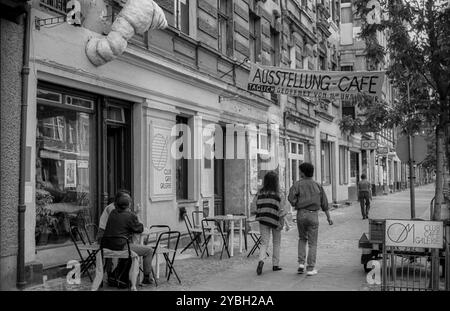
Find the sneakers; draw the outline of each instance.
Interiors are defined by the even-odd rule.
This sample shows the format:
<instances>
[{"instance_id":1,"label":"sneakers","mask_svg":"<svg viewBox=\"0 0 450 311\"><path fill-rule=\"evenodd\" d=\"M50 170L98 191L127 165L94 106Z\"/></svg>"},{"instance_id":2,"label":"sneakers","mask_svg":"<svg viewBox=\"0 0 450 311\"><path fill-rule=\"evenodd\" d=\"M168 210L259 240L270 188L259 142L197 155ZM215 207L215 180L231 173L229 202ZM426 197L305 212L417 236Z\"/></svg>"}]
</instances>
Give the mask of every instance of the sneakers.
<instances>
[{"instance_id":1,"label":"sneakers","mask_svg":"<svg viewBox=\"0 0 450 311\"><path fill-rule=\"evenodd\" d=\"M312 276L317 274L319 272L315 269L312 270L307 272L307 276Z\"/></svg>"},{"instance_id":2,"label":"sneakers","mask_svg":"<svg viewBox=\"0 0 450 311\"><path fill-rule=\"evenodd\" d=\"M305 269L305 265L303 264L299 264L298 270L297 270L299 274L303 274Z\"/></svg>"},{"instance_id":3,"label":"sneakers","mask_svg":"<svg viewBox=\"0 0 450 311\"><path fill-rule=\"evenodd\" d=\"M261 275L263 266L264 265L264 261L259 261L258 264L256 272L257 272L257 275Z\"/></svg>"},{"instance_id":4,"label":"sneakers","mask_svg":"<svg viewBox=\"0 0 450 311\"><path fill-rule=\"evenodd\" d=\"M273 271L278 271L282 270L282 268L278 266L273 266Z\"/></svg>"}]
</instances>

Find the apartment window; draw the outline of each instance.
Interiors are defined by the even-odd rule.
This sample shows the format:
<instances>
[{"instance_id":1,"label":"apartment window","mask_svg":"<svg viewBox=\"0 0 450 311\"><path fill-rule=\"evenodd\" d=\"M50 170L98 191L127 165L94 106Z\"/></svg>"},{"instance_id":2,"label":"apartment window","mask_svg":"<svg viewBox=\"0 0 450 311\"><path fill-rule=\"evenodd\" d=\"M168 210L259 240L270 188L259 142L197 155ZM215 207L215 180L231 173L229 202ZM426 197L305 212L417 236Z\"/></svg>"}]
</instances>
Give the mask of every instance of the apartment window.
<instances>
[{"instance_id":1,"label":"apartment window","mask_svg":"<svg viewBox=\"0 0 450 311\"><path fill-rule=\"evenodd\" d=\"M343 146L339 146L339 172L340 170L339 178L339 182L341 185L346 184L348 184L348 152L347 147Z\"/></svg>"},{"instance_id":2,"label":"apartment window","mask_svg":"<svg viewBox=\"0 0 450 311\"><path fill-rule=\"evenodd\" d=\"M331 143L329 142L322 141L321 144L321 175L322 183L326 185L332 184L331 183L331 146L330 148Z\"/></svg>"},{"instance_id":3,"label":"apartment window","mask_svg":"<svg viewBox=\"0 0 450 311\"><path fill-rule=\"evenodd\" d=\"M218 0L218 33L219 37L218 44L219 44L218 48L221 53L231 56L233 52L232 43L233 38L232 33L232 13L231 8L232 8L230 0Z\"/></svg>"},{"instance_id":4,"label":"apartment window","mask_svg":"<svg viewBox=\"0 0 450 311\"><path fill-rule=\"evenodd\" d=\"M271 41L271 50L270 48L271 64L273 66L278 66L280 62L279 60L280 52L280 33L273 28L271 26L271 33L270 37Z\"/></svg>"},{"instance_id":5,"label":"apartment window","mask_svg":"<svg viewBox=\"0 0 450 311\"><path fill-rule=\"evenodd\" d=\"M176 160L176 196L177 200L188 200L188 176L189 178L188 171L188 159L185 157L188 146L185 145L188 140L185 136L183 142L179 148L179 152L184 154L181 158ZM177 116L176 121L177 124L183 124L187 126L188 122L188 118ZM179 129L177 138L181 137L188 134L183 131Z\"/></svg>"},{"instance_id":6,"label":"apartment window","mask_svg":"<svg viewBox=\"0 0 450 311\"><path fill-rule=\"evenodd\" d=\"M326 70L326 65L325 58L321 56L320 55L319 60L320 70Z\"/></svg>"},{"instance_id":7,"label":"apartment window","mask_svg":"<svg viewBox=\"0 0 450 311\"><path fill-rule=\"evenodd\" d=\"M174 0L175 2L175 23L176 21L175 27L185 34L189 34L189 1L187 0Z\"/></svg>"},{"instance_id":8,"label":"apartment window","mask_svg":"<svg viewBox=\"0 0 450 311\"><path fill-rule=\"evenodd\" d=\"M256 15L252 13L250 13L249 20L249 39L250 57L250 61L254 63L258 62L260 60L261 48L261 25L260 18Z\"/></svg>"},{"instance_id":9,"label":"apartment window","mask_svg":"<svg viewBox=\"0 0 450 311\"><path fill-rule=\"evenodd\" d=\"M341 10L341 23L345 24L346 23L353 23L353 14L352 7L350 6L346 7L342 7Z\"/></svg>"},{"instance_id":10,"label":"apartment window","mask_svg":"<svg viewBox=\"0 0 450 311\"><path fill-rule=\"evenodd\" d=\"M341 66L341 71L353 71L353 65L344 65L346 66Z\"/></svg>"}]
</instances>

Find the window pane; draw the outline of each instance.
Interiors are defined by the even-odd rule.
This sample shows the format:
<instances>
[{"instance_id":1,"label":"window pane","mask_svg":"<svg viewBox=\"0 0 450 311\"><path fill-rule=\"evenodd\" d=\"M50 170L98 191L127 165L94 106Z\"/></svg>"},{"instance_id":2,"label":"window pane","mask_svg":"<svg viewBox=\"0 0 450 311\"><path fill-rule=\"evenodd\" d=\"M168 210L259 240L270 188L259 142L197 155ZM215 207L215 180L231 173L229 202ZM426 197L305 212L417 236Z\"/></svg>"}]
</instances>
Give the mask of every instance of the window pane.
<instances>
[{"instance_id":1,"label":"window pane","mask_svg":"<svg viewBox=\"0 0 450 311\"><path fill-rule=\"evenodd\" d=\"M291 143L291 153L297 153L297 144L295 143Z\"/></svg>"},{"instance_id":2,"label":"window pane","mask_svg":"<svg viewBox=\"0 0 450 311\"><path fill-rule=\"evenodd\" d=\"M298 168L298 165L297 160L292 160L291 168L292 184L298 180L297 172Z\"/></svg>"},{"instance_id":3,"label":"window pane","mask_svg":"<svg viewBox=\"0 0 450 311\"><path fill-rule=\"evenodd\" d=\"M187 0L185 1L181 1L179 2L180 6L180 23L179 28L183 33L188 34L189 34L189 1Z\"/></svg>"},{"instance_id":4,"label":"window pane","mask_svg":"<svg viewBox=\"0 0 450 311\"><path fill-rule=\"evenodd\" d=\"M36 245L63 243L69 240L70 225L83 220L89 222L93 213L93 202L90 198L93 190L90 183L92 163L90 156L91 152L90 143L94 134L93 118L91 114L47 106L38 104L37 109L36 171L36 228L35 233Z\"/></svg>"},{"instance_id":5,"label":"window pane","mask_svg":"<svg viewBox=\"0 0 450 311\"><path fill-rule=\"evenodd\" d=\"M343 7L341 10L341 23L352 23L353 21L353 15L352 8L350 7Z\"/></svg>"},{"instance_id":6,"label":"window pane","mask_svg":"<svg viewBox=\"0 0 450 311\"><path fill-rule=\"evenodd\" d=\"M188 160L184 156L180 159L176 159L176 194L177 200L184 200L188 199ZM188 119L183 117L176 117L176 124L188 124ZM181 144L179 150L182 153L187 146L183 146L185 144ZM178 138L188 133L183 133L183 131L179 131ZM185 136L185 142L187 139Z\"/></svg>"}]
</instances>

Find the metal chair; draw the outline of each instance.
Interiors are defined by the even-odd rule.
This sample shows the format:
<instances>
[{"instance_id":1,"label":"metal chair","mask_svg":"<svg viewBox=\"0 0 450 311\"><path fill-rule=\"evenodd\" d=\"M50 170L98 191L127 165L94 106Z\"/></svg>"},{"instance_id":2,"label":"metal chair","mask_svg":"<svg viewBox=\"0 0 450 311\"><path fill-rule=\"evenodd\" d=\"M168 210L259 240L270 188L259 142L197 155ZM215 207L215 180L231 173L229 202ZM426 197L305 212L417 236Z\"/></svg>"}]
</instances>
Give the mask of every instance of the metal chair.
<instances>
[{"instance_id":1,"label":"metal chair","mask_svg":"<svg viewBox=\"0 0 450 311\"><path fill-rule=\"evenodd\" d=\"M261 235L259 229L259 222L255 220L251 220L253 221L247 221L247 223L250 228L251 229L247 231L247 233L252 239L254 243L253 247L252 247L247 256L248 257L253 254L258 249L260 249L261 241ZM267 256L269 256L269 255L266 251Z\"/></svg>"},{"instance_id":2,"label":"metal chair","mask_svg":"<svg viewBox=\"0 0 450 311\"><path fill-rule=\"evenodd\" d=\"M203 249L201 256L202 259L205 252L205 250L208 257L209 255L208 248L208 244L211 239L212 241L212 255L214 255L214 236L219 236L222 240L222 246L220 259L222 259L224 248L227 253L229 258L231 257L228 248L227 238L227 234L224 234L218 220L205 218L202 221L202 230L204 239Z\"/></svg>"},{"instance_id":3,"label":"metal chair","mask_svg":"<svg viewBox=\"0 0 450 311\"><path fill-rule=\"evenodd\" d=\"M163 255L167 266L169 270L167 277L168 282L172 273L172 271L181 285L181 281L174 267L174 262L178 248L179 241L181 235L179 231L165 231L160 234L154 247L153 257L162 254ZM174 243L170 243L172 239L175 239ZM157 284L155 278L155 284ZM163 243L168 242L165 244Z\"/></svg>"},{"instance_id":4,"label":"metal chair","mask_svg":"<svg viewBox=\"0 0 450 311\"><path fill-rule=\"evenodd\" d=\"M190 239L190 241L183 249L180 253L182 253L192 245L195 251L197 256L199 255L198 250L201 252L201 248L200 244L201 242L199 240L203 232L201 228L195 228L192 224L187 214L184 214L183 217Z\"/></svg>"},{"instance_id":5,"label":"metal chair","mask_svg":"<svg viewBox=\"0 0 450 311\"><path fill-rule=\"evenodd\" d=\"M143 242L144 245L147 245L153 247L155 246L157 241L159 237L163 232L167 232L171 231L171 230L170 226L166 225L151 225L148 230L148 232L144 241ZM160 262L159 261L159 256L157 255L155 264L156 268L156 277L159 278L159 270L160 272L159 266ZM168 267L166 265L166 277L168 272ZM152 242L152 237L154 234L154 238ZM155 278L155 283L157 286L156 280ZM169 242L170 244L170 240L169 238ZM141 270L143 273L142 269Z\"/></svg>"},{"instance_id":6,"label":"metal chair","mask_svg":"<svg viewBox=\"0 0 450 311\"><path fill-rule=\"evenodd\" d=\"M94 234L97 230L96 231L97 226L94 224L88 224L84 226L71 226L70 237L75 247L80 258L81 270L81 275L87 274L91 282L93 281L92 277L88 270L92 267L95 267L96 261L96 254L101 250L98 244L95 240L93 236L88 233ZM87 253L87 257L83 257L82 251ZM88 228L94 228L90 230ZM81 241L82 244L78 243Z\"/></svg>"},{"instance_id":7,"label":"metal chair","mask_svg":"<svg viewBox=\"0 0 450 311\"><path fill-rule=\"evenodd\" d=\"M97 290L103 280L104 275L104 271L106 263L104 263L106 258L111 258L126 259L131 261L131 267L129 273L129 278L131 285L131 290L137 290L136 287L137 279L139 272L139 256L135 252L131 251L129 239L125 236L103 236L100 247L100 252L96 256L96 275L92 285L92 290ZM126 248L123 250L112 250L105 247L105 242L112 239L118 239L125 240L126 244ZM118 278L124 273L126 271L122 271ZM152 272L153 275L153 269Z\"/></svg>"}]
</instances>

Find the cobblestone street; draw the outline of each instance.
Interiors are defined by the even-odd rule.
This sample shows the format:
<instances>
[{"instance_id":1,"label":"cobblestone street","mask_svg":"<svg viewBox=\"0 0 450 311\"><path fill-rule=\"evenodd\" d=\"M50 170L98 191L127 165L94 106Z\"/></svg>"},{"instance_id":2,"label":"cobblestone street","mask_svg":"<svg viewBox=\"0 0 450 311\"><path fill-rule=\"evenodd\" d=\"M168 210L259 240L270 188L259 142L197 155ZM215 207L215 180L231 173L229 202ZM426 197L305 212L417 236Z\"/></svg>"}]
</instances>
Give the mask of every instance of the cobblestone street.
<instances>
[{"instance_id":1,"label":"cobblestone street","mask_svg":"<svg viewBox=\"0 0 450 311\"><path fill-rule=\"evenodd\" d=\"M164 268L162 264L161 277L157 286L141 287L137 290L164 291L168 290L179 291L189 290L204 291L215 290L260 291L264 290L297 291L322 291L345 290L350 291L375 290L367 285L364 271L360 262L361 251L358 247L358 241L362 233L368 231L368 220L362 220L358 201L352 204L332 210L331 215L335 225L329 226L326 222L325 215L321 212L320 221L319 240L317 266L319 274L312 277L297 274L297 230L294 224L289 232L283 232L282 240L280 265L284 270L277 272L272 272L270 259L266 260L262 276L257 276L255 271L258 260L256 254L247 259L246 252L239 254L236 248L235 257L219 260L219 254L205 259L200 259L194 256L193 252L189 254L185 253L176 260L175 267L182 281L181 286L173 276L168 283L164 277ZM384 196L374 197L370 218L409 218L410 213L409 202L409 190ZM429 204L434 194L434 185L428 185L416 189L416 213L420 218L429 219ZM45 285L32 287L27 290L90 290L90 281L86 277L80 285L67 285L63 279L50 280ZM115 290L107 287L100 290Z\"/></svg>"}]
</instances>

